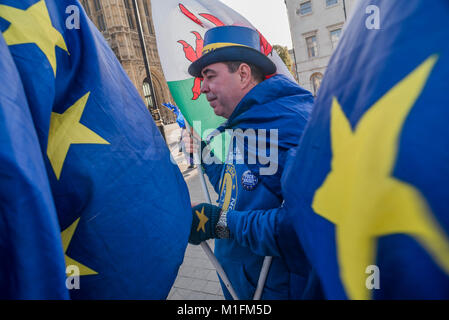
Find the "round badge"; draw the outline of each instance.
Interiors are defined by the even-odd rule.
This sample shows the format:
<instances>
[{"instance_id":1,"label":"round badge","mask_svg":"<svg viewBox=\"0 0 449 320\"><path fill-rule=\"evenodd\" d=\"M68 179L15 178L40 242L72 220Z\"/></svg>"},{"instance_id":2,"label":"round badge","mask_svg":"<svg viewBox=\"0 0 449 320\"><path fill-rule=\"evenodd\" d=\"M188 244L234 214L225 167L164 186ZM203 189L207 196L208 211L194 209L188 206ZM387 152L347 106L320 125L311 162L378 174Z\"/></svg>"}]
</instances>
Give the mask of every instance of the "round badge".
<instances>
[{"instance_id":1,"label":"round badge","mask_svg":"<svg viewBox=\"0 0 449 320\"><path fill-rule=\"evenodd\" d=\"M241 181L243 188L248 191L251 191L255 189L258 183L258 178L254 173L249 170L248 170L244 172L242 176Z\"/></svg>"}]
</instances>

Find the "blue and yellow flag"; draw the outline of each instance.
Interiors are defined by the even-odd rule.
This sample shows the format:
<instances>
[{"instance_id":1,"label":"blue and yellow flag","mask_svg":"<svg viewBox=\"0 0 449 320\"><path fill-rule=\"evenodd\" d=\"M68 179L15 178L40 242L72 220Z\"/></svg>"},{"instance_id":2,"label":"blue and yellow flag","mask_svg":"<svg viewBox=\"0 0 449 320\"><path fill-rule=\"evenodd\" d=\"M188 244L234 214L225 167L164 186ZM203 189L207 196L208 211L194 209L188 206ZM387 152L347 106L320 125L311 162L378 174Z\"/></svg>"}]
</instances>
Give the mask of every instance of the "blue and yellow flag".
<instances>
[{"instance_id":1,"label":"blue and yellow flag","mask_svg":"<svg viewBox=\"0 0 449 320\"><path fill-rule=\"evenodd\" d=\"M96 299L164 299L168 294L183 258L191 225L191 212L188 191L180 171L170 159L170 153L141 98L102 36L90 22L77 0L0 0L0 29L2 37L0 51L1 84L0 91L1 160L0 167L1 204L0 239L0 294L14 298L67 298ZM67 271L71 277L66 282L65 275Z\"/></svg>"},{"instance_id":2,"label":"blue and yellow flag","mask_svg":"<svg viewBox=\"0 0 449 320\"><path fill-rule=\"evenodd\" d=\"M0 299L64 299L69 297L65 284L65 267L58 221L39 143L23 87L19 75L4 39L0 36L0 172Z\"/></svg>"},{"instance_id":3,"label":"blue and yellow flag","mask_svg":"<svg viewBox=\"0 0 449 320\"><path fill-rule=\"evenodd\" d=\"M422 0L396 1L360 0L331 60L311 117L296 155L286 170L284 183L286 216L281 224L280 234L295 234L295 237L280 237L280 242L291 269L300 270L301 266L297 265L302 249L310 260L317 274L327 299L449 299L449 293L449 80L449 2L445 0L426 1Z\"/></svg>"}]
</instances>

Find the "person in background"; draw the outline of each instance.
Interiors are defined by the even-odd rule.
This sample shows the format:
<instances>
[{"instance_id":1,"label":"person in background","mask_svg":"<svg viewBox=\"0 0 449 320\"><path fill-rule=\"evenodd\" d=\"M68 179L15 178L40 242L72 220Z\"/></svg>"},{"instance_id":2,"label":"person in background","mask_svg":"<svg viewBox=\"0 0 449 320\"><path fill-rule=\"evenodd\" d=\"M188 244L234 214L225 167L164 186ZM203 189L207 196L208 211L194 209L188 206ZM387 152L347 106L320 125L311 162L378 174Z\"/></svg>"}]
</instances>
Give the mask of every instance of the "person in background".
<instances>
[{"instance_id":1,"label":"person in background","mask_svg":"<svg viewBox=\"0 0 449 320\"><path fill-rule=\"evenodd\" d=\"M181 133L178 144L179 146L179 152L180 152L184 151L186 159L187 160L189 164L188 168L191 169L195 168L193 154L193 152L187 152L185 146L185 145L182 139L184 133L187 129L186 130L185 120L181 112L178 107L169 103L163 103L163 105L171 110L176 116L176 121L181 129Z\"/></svg>"}]
</instances>

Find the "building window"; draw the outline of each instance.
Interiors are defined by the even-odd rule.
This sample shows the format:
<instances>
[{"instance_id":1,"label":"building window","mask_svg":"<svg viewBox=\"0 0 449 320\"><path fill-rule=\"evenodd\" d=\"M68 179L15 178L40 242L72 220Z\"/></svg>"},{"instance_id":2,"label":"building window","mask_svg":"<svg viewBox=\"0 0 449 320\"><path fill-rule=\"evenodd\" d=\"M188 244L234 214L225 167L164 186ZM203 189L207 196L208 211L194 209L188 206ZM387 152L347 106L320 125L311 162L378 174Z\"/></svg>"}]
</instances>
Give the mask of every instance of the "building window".
<instances>
[{"instance_id":1,"label":"building window","mask_svg":"<svg viewBox=\"0 0 449 320\"><path fill-rule=\"evenodd\" d=\"M96 11L98 11L102 9L101 5L100 0L94 0L94 3Z\"/></svg>"},{"instance_id":2,"label":"building window","mask_svg":"<svg viewBox=\"0 0 449 320\"><path fill-rule=\"evenodd\" d=\"M87 0L83 0L82 3L82 5L85 10L87 15L90 16L91 16L91 13L88 1Z\"/></svg>"},{"instance_id":3,"label":"building window","mask_svg":"<svg viewBox=\"0 0 449 320\"><path fill-rule=\"evenodd\" d=\"M317 57L318 55L317 37L318 36L314 35L306 38L306 41L308 53L309 58Z\"/></svg>"},{"instance_id":4,"label":"building window","mask_svg":"<svg viewBox=\"0 0 449 320\"><path fill-rule=\"evenodd\" d=\"M95 8L94 14L92 14L91 18L94 23L96 23L98 29L103 32L106 31L106 25L104 17L102 12L102 8L101 4L99 0L95 0L93 1L94 5L94 10ZM89 16L91 12L88 0L83 0L82 3Z\"/></svg>"},{"instance_id":5,"label":"building window","mask_svg":"<svg viewBox=\"0 0 449 320\"><path fill-rule=\"evenodd\" d=\"M144 97L145 103L153 118L156 122L161 120L161 117L160 112L157 106L154 102L156 99L156 97L153 97L151 93L150 80L149 78L145 79L143 83L143 87Z\"/></svg>"},{"instance_id":6,"label":"building window","mask_svg":"<svg viewBox=\"0 0 449 320\"><path fill-rule=\"evenodd\" d=\"M148 110L152 110L154 105L152 101L151 88L149 83L148 80L145 80L143 84L143 90L145 103L148 109Z\"/></svg>"},{"instance_id":7,"label":"building window","mask_svg":"<svg viewBox=\"0 0 449 320\"><path fill-rule=\"evenodd\" d=\"M147 1L145 1L143 2L145 14L149 32L151 33L149 34L154 34L153 26L152 25L151 20L151 16L148 5Z\"/></svg>"},{"instance_id":8,"label":"building window","mask_svg":"<svg viewBox=\"0 0 449 320\"><path fill-rule=\"evenodd\" d=\"M130 29L135 29L135 26L133 18L132 11L129 1L130 0L123 0L124 2L125 9L127 17L128 22Z\"/></svg>"},{"instance_id":9,"label":"building window","mask_svg":"<svg viewBox=\"0 0 449 320\"><path fill-rule=\"evenodd\" d=\"M297 14L304 15L308 14L312 12L312 5L311 1L308 1L301 3L299 9L297 10Z\"/></svg>"},{"instance_id":10,"label":"building window","mask_svg":"<svg viewBox=\"0 0 449 320\"><path fill-rule=\"evenodd\" d=\"M326 7L329 7L337 4L338 2L338 0L326 0Z\"/></svg>"},{"instance_id":11,"label":"building window","mask_svg":"<svg viewBox=\"0 0 449 320\"><path fill-rule=\"evenodd\" d=\"M129 26L131 29L135 29L135 28L134 24L133 19L130 13L127 13L127 17L129 25Z\"/></svg>"},{"instance_id":12,"label":"building window","mask_svg":"<svg viewBox=\"0 0 449 320\"><path fill-rule=\"evenodd\" d=\"M340 28L338 29L337 29L330 31L330 35L333 48L337 48L336 47L340 38L342 29Z\"/></svg>"},{"instance_id":13,"label":"building window","mask_svg":"<svg viewBox=\"0 0 449 320\"><path fill-rule=\"evenodd\" d=\"M313 91L314 96L316 96L320 87L323 77L324 76L320 73L316 73L312 75L310 80L312 85Z\"/></svg>"},{"instance_id":14,"label":"building window","mask_svg":"<svg viewBox=\"0 0 449 320\"><path fill-rule=\"evenodd\" d=\"M97 17L98 30L99 29L101 31L105 31L106 29L106 27L103 15L102 13L99 13Z\"/></svg>"}]
</instances>

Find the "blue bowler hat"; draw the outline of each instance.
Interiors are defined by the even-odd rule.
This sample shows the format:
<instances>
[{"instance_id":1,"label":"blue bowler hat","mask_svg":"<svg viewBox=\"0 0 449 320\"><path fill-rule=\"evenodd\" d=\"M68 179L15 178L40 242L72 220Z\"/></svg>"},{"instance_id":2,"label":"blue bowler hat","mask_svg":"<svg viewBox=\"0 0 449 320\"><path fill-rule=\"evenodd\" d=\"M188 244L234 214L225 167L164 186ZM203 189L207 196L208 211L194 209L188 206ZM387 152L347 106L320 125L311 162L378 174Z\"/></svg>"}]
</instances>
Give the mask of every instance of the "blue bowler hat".
<instances>
[{"instance_id":1,"label":"blue bowler hat","mask_svg":"<svg viewBox=\"0 0 449 320\"><path fill-rule=\"evenodd\" d=\"M264 75L270 75L276 73L276 66L271 60L260 51L261 49L260 37L257 31L250 28L238 26L222 26L209 29L205 34L202 55L202 56L191 64L188 69L189 74L195 77L201 77L201 71L208 65L220 62L233 61L240 61L253 64L261 69Z\"/></svg>"}]
</instances>

